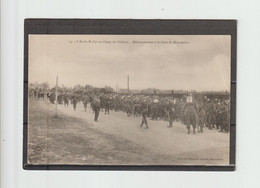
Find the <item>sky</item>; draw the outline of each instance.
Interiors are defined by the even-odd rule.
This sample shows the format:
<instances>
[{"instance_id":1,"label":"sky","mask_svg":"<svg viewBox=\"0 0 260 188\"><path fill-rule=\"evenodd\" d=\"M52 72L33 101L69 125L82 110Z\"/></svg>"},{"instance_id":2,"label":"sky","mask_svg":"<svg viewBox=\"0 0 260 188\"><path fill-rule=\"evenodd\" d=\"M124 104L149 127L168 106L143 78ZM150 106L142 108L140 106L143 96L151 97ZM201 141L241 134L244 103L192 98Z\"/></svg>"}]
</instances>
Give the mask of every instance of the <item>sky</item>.
<instances>
[{"instance_id":1,"label":"sky","mask_svg":"<svg viewBox=\"0 0 260 188\"><path fill-rule=\"evenodd\" d=\"M217 91L230 90L231 37L228 35L29 35L29 83L39 82L48 82L52 88L55 84L57 75L59 80L59 85L70 87L78 84L83 85L89 84L95 87L99 87L110 86L115 89L117 84L122 88L127 88L127 75L129 75L130 81L130 89L142 89L151 88L175 90Z\"/></svg>"}]
</instances>

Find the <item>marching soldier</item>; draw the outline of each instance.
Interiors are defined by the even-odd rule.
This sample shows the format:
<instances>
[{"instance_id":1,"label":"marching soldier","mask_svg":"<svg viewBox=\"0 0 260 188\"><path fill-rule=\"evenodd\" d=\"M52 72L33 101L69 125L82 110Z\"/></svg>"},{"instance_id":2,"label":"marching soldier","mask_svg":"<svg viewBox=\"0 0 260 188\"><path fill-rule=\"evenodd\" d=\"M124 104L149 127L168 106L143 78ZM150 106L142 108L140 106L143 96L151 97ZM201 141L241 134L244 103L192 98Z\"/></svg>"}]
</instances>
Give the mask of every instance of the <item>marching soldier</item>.
<instances>
[{"instance_id":1,"label":"marching soldier","mask_svg":"<svg viewBox=\"0 0 260 188\"><path fill-rule=\"evenodd\" d=\"M191 95L187 97L187 101L185 110L183 118L183 121L186 126L188 130L188 133L186 134L190 134L190 127L192 124L193 130L193 134L195 134L196 124L197 126L198 120L199 119L194 106L194 102L192 101L192 97Z\"/></svg>"},{"instance_id":2,"label":"marching soldier","mask_svg":"<svg viewBox=\"0 0 260 188\"><path fill-rule=\"evenodd\" d=\"M148 110L146 106L142 106L142 110L141 115L142 113L142 122L140 126L141 128L143 125L144 123L146 125L145 129L148 129L148 125L146 117L147 117Z\"/></svg>"},{"instance_id":3,"label":"marching soldier","mask_svg":"<svg viewBox=\"0 0 260 188\"><path fill-rule=\"evenodd\" d=\"M140 104L136 103L134 105L134 117L138 117L140 110Z\"/></svg>"},{"instance_id":4,"label":"marching soldier","mask_svg":"<svg viewBox=\"0 0 260 188\"><path fill-rule=\"evenodd\" d=\"M169 128L173 127L173 122L175 110L173 106L169 104L168 107L168 113L169 127L168 125Z\"/></svg>"},{"instance_id":5,"label":"marching soldier","mask_svg":"<svg viewBox=\"0 0 260 188\"><path fill-rule=\"evenodd\" d=\"M181 100L180 98L179 107L179 118L182 123L183 123L185 108L185 103L182 98Z\"/></svg>"},{"instance_id":6,"label":"marching soldier","mask_svg":"<svg viewBox=\"0 0 260 188\"><path fill-rule=\"evenodd\" d=\"M72 100L74 112L76 110L77 100L76 96L73 96Z\"/></svg>"},{"instance_id":7,"label":"marching soldier","mask_svg":"<svg viewBox=\"0 0 260 188\"><path fill-rule=\"evenodd\" d=\"M65 93L64 96L63 100L64 98L64 106L66 107L67 106L68 108L69 102L69 101L67 93Z\"/></svg>"},{"instance_id":8,"label":"marching soldier","mask_svg":"<svg viewBox=\"0 0 260 188\"><path fill-rule=\"evenodd\" d=\"M105 114L109 114L110 106L110 102L111 104L110 99L111 98L107 98L107 100L105 102Z\"/></svg>"},{"instance_id":9,"label":"marching soldier","mask_svg":"<svg viewBox=\"0 0 260 188\"><path fill-rule=\"evenodd\" d=\"M156 103L154 103L151 108L152 114L152 118L150 119L155 120L157 121L158 119L159 114L158 116L159 110L159 105Z\"/></svg>"},{"instance_id":10,"label":"marching soldier","mask_svg":"<svg viewBox=\"0 0 260 188\"><path fill-rule=\"evenodd\" d=\"M62 104L62 103L64 99L63 100L63 95L59 94L57 100L58 100L58 104Z\"/></svg>"},{"instance_id":11,"label":"marching soldier","mask_svg":"<svg viewBox=\"0 0 260 188\"><path fill-rule=\"evenodd\" d=\"M52 93L50 93L49 98L51 104L54 104L55 99L55 95L52 91Z\"/></svg>"},{"instance_id":12,"label":"marching soldier","mask_svg":"<svg viewBox=\"0 0 260 188\"><path fill-rule=\"evenodd\" d=\"M83 103L85 111L86 112L88 101L89 103L89 99L86 95L83 99Z\"/></svg>"},{"instance_id":13,"label":"marching soldier","mask_svg":"<svg viewBox=\"0 0 260 188\"><path fill-rule=\"evenodd\" d=\"M213 101L211 99L211 102L208 98L207 111L207 125L208 129L212 130L214 126L215 122L215 120L216 116L215 118L216 107Z\"/></svg>"},{"instance_id":14,"label":"marching soldier","mask_svg":"<svg viewBox=\"0 0 260 188\"><path fill-rule=\"evenodd\" d=\"M199 121L198 126L199 124L199 130L198 131L199 133L203 133L203 128L206 122L206 114L205 110L203 106L201 106L198 113Z\"/></svg>"},{"instance_id":15,"label":"marching soldier","mask_svg":"<svg viewBox=\"0 0 260 188\"><path fill-rule=\"evenodd\" d=\"M228 108L224 103L223 101L221 105L220 105L217 117L220 127L220 131L218 132L229 132L228 119Z\"/></svg>"},{"instance_id":16,"label":"marching soldier","mask_svg":"<svg viewBox=\"0 0 260 188\"><path fill-rule=\"evenodd\" d=\"M95 114L94 119L94 121L98 121L99 113L101 106L100 100L98 98L94 98L92 101L91 105L93 110Z\"/></svg>"}]
</instances>

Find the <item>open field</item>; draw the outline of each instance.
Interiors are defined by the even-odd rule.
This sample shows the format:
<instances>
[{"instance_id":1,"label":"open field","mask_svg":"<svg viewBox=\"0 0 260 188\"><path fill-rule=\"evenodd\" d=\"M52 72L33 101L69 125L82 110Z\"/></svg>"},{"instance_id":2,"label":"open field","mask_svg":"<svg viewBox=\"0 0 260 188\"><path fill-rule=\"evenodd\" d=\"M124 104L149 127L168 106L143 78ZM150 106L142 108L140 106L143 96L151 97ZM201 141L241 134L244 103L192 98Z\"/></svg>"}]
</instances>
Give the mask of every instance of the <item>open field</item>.
<instances>
[{"instance_id":1,"label":"open field","mask_svg":"<svg viewBox=\"0 0 260 188\"><path fill-rule=\"evenodd\" d=\"M88 104L87 112L85 112L82 103L78 103L76 111L73 110L71 105L65 108L64 105L58 105L58 118L54 117L55 111L55 105L50 103L46 100L29 98L28 145L28 163L33 164L96 164L111 165L115 164L128 165L136 165L140 164L147 165L172 165L201 164L214 164L225 165L229 163L229 133L220 133L216 130L212 130L204 129L204 133L200 133L187 135L187 131L185 126L178 122L173 122L173 128L167 128L168 122L164 121L152 121L148 119L149 129L140 128L141 117L127 117L126 113L110 111L110 115L106 115L101 110L98 123L94 121L94 115Z\"/></svg>"}]
</instances>

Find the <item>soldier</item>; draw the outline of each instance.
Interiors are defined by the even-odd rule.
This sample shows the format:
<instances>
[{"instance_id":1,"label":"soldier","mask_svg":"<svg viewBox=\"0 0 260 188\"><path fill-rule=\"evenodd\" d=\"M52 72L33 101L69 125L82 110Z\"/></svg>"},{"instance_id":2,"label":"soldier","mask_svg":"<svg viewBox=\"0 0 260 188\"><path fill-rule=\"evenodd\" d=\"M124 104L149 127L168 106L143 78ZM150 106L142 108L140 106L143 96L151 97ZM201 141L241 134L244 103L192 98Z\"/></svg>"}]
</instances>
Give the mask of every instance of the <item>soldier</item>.
<instances>
[{"instance_id":1,"label":"soldier","mask_svg":"<svg viewBox=\"0 0 260 188\"><path fill-rule=\"evenodd\" d=\"M44 92L40 91L38 93L38 99L41 98L45 99L44 98Z\"/></svg>"},{"instance_id":2,"label":"soldier","mask_svg":"<svg viewBox=\"0 0 260 188\"><path fill-rule=\"evenodd\" d=\"M88 101L89 103L89 99L88 96L85 96L83 99L83 103L85 111L86 112Z\"/></svg>"},{"instance_id":3,"label":"soldier","mask_svg":"<svg viewBox=\"0 0 260 188\"><path fill-rule=\"evenodd\" d=\"M228 119L228 107L223 103L225 102L222 102L219 108L219 110L217 116L218 122L220 127L220 131L218 132L229 132Z\"/></svg>"},{"instance_id":4,"label":"soldier","mask_svg":"<svg viewBox=\"0 0 260 188\"><path fill-rule=\"evenodd\" d=\"M151 98L148 100L147 106L148 112L147 117L151 117L152 113L152 110L151 110L153 102Z\"/></svg>"},{"instance_id":5,"label":"soldier","mask_svg":"<svg viewBox=\"0 0 260 188\"><path fill-rule=\"evenodd\" d=\"M131 102L129 101L127 101L126 104L125 109L126 107L126 112L128 117L130 117L132 113L133 106Z\"/></svg>"},{"instance_id":6,"label":"soldier","mask_svg":"<svg viewBox=\"0 0 260 188\"><path fill-rule=\"evenodd\" d=\"M107 98L105 102L105 114L109 113L107 114L109 114L110 106L110 102L111 104L110 99L111 98Z\"/></svg>"},{"instance_id":7,"label":"soldier","mask_svg":"<svg viewBox=\"0 0 260 188\"><path fill-rule=\"evenodd\" d=\"M176 99L174 99L173 103L173 107L175 111L174 112L173 117L173 121L178 121L178 109L177 111L178 106L176 102Z\"/></svg>"},{"instance_id":8,"label":"soldier","mask_svg":"<svg viewBox=\"0 0 260 188\"><path fill-rule=\"evenodd\" d=\"M185 110L183 118L183 121L186 126L188 130L188 133L186 134L190 134L190 127L192 124L193 130L193 134L195 134L196 125L197 125L199 119L194 106L194 102L192 101L192 97L191 95L187 97L187 101Z\"/></svg>"},{"instance_id":9,"label":"soldier","mask_svg":"<svg viewBox=\"0 0 260 188\"><path fill-rule=\"evenodd\" d=\"M166 121L169 120L168 112L167 108L167 104L164 103L163 105L163 102L160 106L161 110L160 109L161 113L161 119Z\"/></svg>"},{"instance_id":10,"label":"soldier","mask_svg":"<svg viewBox=\"0 0 260 188\"><path fill-rule=\"evenodd\" d=\"M64 100L64 106L66 107L67 106L68 108L69 102L69 101L67 93L65 93L63 98Z\"/></svg>"},{"instance_id":11,"label":"soldier","mask_svg":"<svg viewBox=\"0 0 260 188\"><path fill-rule=\"evenodd\" d=\"M219 112L221 104L220 100L216 105L216 109L215 114L216 112L215 119L215 123L217 131L219 128L220 130L221 124L219 116Z\"/></svg>"},{"instance_id":12,"label":"soldier","mask_svg":"<svg viewBox=\"0 0 260 188\"><path fill-rule=\"evenodd\" d=\"M120 104L120 100L119 102L120 98L117 94L114 98L115 98L114 103L114 109L116 112L119 111Z\"/></svg>"},{"instance_id":13,"label":"soldier","mask_svg":"<svg viewBox=\"0 0 260 188\"><path fill-rule=\"evenodd\" d=\"M146 106L142 106L142 113L141 111L142 117L142 122L140 126L141 128L143 125L144 123L146 125L145 129L148 129L148 125L146 117L147 117L148 109L147 110Z\"/></svg>"},{"instance_id":14,"label":"soldier","mask_svg":"<svg viewBox=\"0 0 260 188\"><path fill-rule=\"evenodd\" d=\"M63 95L59 94L57 100L58 100L58 104L62 104L62 103L64 99L63 100Z\"/></svg>"},{"instance_id":15,"label":"soldier","mask_svg":"<svg viewBox=\"0 0 260 188\"><path fill-rule=\"evenodd\" d=\"M105 95L103 94L99 97L100 103L100 108L102 112L105 107Z\"/></svg>"},{"instance_id":16,"label":"soldier","mask_svg":"<svg viewBox=\"0 0 260 188\"><path fill-rule=\"evenodd\" d=\"M95 114L94 121L98 121L99 113L101 105L100 100L98 98L94 97L91 103L92 109L93 110Z\"/></svg>"},{"instance_id":17,"label":"soldier","mask_svg":"<svg viewBox=\"0 0 260 188\"><path fill-rule=\"evenodd\" d=\"M49 98L51 104L54 104L55 98L55 94L52 92L51 91Z\"/></svg>"},{"instance_id":18,"label":"soldier","mask_svg":"<svg viewBox=\"0 0 260 188\"><path fill-rule=\"evenodd\" d=\"M76 96L73 96L72 100L74 112L76 110L77 100Z\"/></svg>"},{"instance_id":19,"label":"soldier","mask_svg":"<svg viewBox=\"0 0 260 188\"><path fill-rule=\"evenodd\" d=\"M152 118L150 119L155 120L157 121L158 119L159 113L158 115L159 111L159 107L158 103L154 103L151 108L152 114Z\"/></svg>"},{"instance_id":20,"label":"soldier","mask_svg":"<svg viewBox=\"0 0 260 188\"><path fill-rule=\"evenodd\" d=\"M169 104L167 110L168 110L168 114L169 126L168 125L169 128L173 127L173 122L175 110L173 106L174 105Z\"/></svg>"},{"instance_id":21,"label":"soldier","mask_svg":"<svg viewBox=\"0 0 260 188\"><path fill-rule=\"evenodd\" d=\"M51 97L50 96L50 92L47 93L47 98Z\"/></svg>"},{"instance_id":22,"label":"soldier","mask_svg":"<svg viewBox=\"0 0 260 188\"><path fill-rule=\"evenodd\" d=\"M134 105L134 117L138 117L138 116L140 113L140 104L136 103Z\"/></svg>"},{"instance_id":23,"label":"soldier","mask_svg":"<svg viewBox=\"0 0 260 188\"><path fill-rule=\"evenodd\" d=\"M203 133L203 128L206 122L206 117L207 119L205 110L203 106L202 105L199 109L198 115L199 119L199 124L198 122L199 128L198 132L201 133Z\"/></svg>"},{"instance_id":24,"label":"soldier","mask_svg":"<svg viewBox=\"0 0 260 188\"><path fill-rule=\"evenodd\" d=\"M34 90L34 95L35 99L37 96L37 92L38 91Z\"/></svg>"},{"instance_id":25,"label":"soldier","mask_svg":"<svg viewBox=\"0 0 260 188\"><path fill-rule=\"evenodd\" d=\"M179 107L179 118L182 123L183 123L185 108L185 103L182 98L181 100L180 98Z\"/></svg>"},{"instance_id":26,"label":"soldier","mask_svg":"<svg viewBox=\"0 0 260 188\"><path fill-rule=\"evenodd\" d=\"M213 101L211 99L211 102L208 98L207 111L207 125L208 129L212 130L214 126L215 122L215 117L216 119L215 115L216 111L216 107Z\"/></svg>"}]
</instances>

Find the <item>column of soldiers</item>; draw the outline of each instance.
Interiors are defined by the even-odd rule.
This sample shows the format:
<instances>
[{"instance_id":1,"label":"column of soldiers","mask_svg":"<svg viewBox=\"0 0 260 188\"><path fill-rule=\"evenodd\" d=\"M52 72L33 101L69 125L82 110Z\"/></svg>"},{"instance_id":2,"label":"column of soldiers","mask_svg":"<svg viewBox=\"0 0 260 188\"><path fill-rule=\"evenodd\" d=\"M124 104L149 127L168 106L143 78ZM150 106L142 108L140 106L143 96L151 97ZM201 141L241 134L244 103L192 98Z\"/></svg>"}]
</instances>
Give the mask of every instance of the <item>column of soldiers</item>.
<instances>
[{"instance_id":1,"label":"column of soldiers","mask_svg":"<svg viewBox=\"0 0 260 188\"><path fill-rule=\"evenodd\" d=\"M178 98L168 97L162 97L155 95L150 96L144 95L135 95L127 94L121 95L116 93L102 94L86 94L82 96L74 94L63 93L58 95L58 103L67 106L69 105L69 99L73 107L74 111L76 111L76 107L78 102L82 101L85 111L87 110L87 104L90 103L92 109L95 114L94 120L98 121L99 114L100 110L105 112L103 114L109 114L110 110L125 112L128 117L132 116L135 117L143 117L140 126L145 125L146 130L148 127L148 123L147 118L153 121L163 120L169 122L168 128L173 127L173 122L178 121L185 125L187 129L187 133L190 134L191 132L195 134L197 128L199 133L203 133L203 128L216 129L222 132L229 132L229 100L213 99L207 98L203 96L194 96L190 95ZM50 93L48 97L51 103L54 103L55 97L55 93Z\"/></svg>"},{"instance_id":2,"label":"column of soldiers","mask_svg":"<svg viewBox=\"0 0 260 188\"><path fill-rule=\"evenodd\" d=\"M40 98L44 99L45 97L45 91L41 89L31 89L28 91L29 97L32 97L40 99Z\"/></svg>"}]
</instances>

